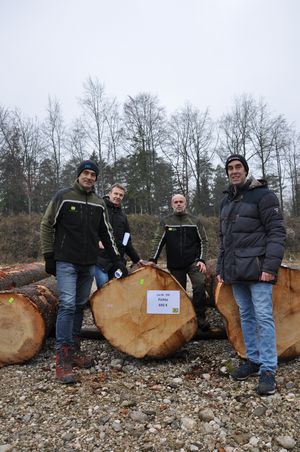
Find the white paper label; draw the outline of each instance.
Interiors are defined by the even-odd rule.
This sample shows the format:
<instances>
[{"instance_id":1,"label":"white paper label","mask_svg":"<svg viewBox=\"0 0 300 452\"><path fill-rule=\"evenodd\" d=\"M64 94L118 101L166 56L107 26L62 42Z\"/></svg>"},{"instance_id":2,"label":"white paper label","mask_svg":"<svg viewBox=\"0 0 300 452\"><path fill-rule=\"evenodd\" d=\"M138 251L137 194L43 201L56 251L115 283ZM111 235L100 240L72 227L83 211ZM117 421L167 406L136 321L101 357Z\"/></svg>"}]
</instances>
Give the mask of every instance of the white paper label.
<instances>
[{"instance_id":1,"label":"white paper label","mask_svg":"<svg viewBox=\"0 0 300 452\"><path fill-rule=\"evenodd\" d=\"M180 291L175 290L165 291L147 290L147 313L152 314L180 314Z\"/></svg>"},{"instance_id":2,"label":"white paper label","mask_svg":"<svg viewBox=\"0 0 300 452\"><path fill-rule=\"evenodd\" d=\"M125 232L124 235L122 243L123 246L126 246L129 240L130 234L131 233Z\"/></svg>"}]
</instances>

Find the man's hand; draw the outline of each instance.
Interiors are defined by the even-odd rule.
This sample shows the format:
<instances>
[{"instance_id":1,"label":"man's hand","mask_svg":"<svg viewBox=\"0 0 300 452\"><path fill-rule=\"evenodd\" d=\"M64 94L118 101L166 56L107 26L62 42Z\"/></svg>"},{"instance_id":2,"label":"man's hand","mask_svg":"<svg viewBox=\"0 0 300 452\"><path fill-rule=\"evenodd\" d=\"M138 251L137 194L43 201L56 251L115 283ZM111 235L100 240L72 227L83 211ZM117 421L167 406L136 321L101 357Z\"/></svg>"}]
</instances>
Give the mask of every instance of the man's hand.
<instances>
[{"instance_id":1,"label":"man's hand","mask_svg":"<svg viewBox=\"0 0 300 452\"><path fill-rule=\"evenodd\" d=\"M206 273L206 267L205 263L201 262L203 261L198 261L196 264L199 269L199 272L204 273Z\"/></svg>"},{"instance_id":2,"label":"man's hand","mask_svg":"<svg viewBox=\"0 0 300 452\"><path fill-rule=\"evenodd\" d=\"M222 277L220 276L222 275L217 275L216 277L218 282L220 283L224 283L224 281Z\"/></svg>"},{"instance_id":3,"label":"man's hand","mask_svg":"<svg viewBox=\"0 0 300 452\"><path fill-rule=\"evenodd\" d=\"M118 270L119 270L123 273L122 274L121 278L123 278L127 276L128 275L128 271L126 267L126 266L122 260L119 260L115 262L112 269L114 273Z\"/></svg>"},{"instance_id":4,"label":"man's hand","mask_svg":"<svg viewBox=\"0 0 300 452\"><path fill-rule=\"evenodd\" d=\"M260 281L267 282L273 281L275 278L276 277L272 274L266 272L262 272L261 276L260 277Z\"/></svg>"},{"instance_id":5,"label":"man's hand","mask_svg":"<svg viewBox=\"0 0 300 452\"><path fill-rule=\"evenodd\" d=\"M45 269L46 273L56 276L56 262L54 259L54 253L46 253L44 254L45 264Z\"/></svg>"}]
</instances>

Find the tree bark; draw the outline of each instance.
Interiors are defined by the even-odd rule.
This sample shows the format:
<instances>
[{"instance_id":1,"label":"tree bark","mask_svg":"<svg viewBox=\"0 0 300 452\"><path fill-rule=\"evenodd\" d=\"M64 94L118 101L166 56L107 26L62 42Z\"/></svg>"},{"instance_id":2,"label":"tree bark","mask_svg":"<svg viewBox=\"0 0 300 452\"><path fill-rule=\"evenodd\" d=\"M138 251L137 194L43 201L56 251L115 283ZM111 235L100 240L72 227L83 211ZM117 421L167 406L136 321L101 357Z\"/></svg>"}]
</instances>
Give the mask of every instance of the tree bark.
<instances>
[{"instance_id":1,"label":"tree bark","mask_svg":"<svg viewBox=\"0 0 300 452\"><path fill-rule=\"evenodd\" d=\"M197 328L197 321L194 309L191 302L186 293L173 277L167 272L158 268L145 267L132 273L124 279L112 280L92 295L90 302L96 326L107 340L117 349L137 358L142 358L146 356L157 357L164 357L173 353L191 339L195 335ZM147 312L147 290L154 290L166 292L173 291L180 291L180 312L176 314L151 314Z\"/></svg>"},{"instance_id":2,"label":"tree bark","mask_svg":"<svg viewBox=\"0 0 300 452\"><path fill-rule=\"evenodd\" d=\"M22 363L34 357L41 349L46 338L54 325L57 311L58 303L55 278L51 277L13 290L5 291L0 292L0 367L9 364Z\"/></svg>"},{"instance_id":3,"label":"tree bark","mask_svg":"<svg viewBox=\"0 0 300 452\"><path fill-rule=\"evenodd\" d=\"M44 267L44 263L40 262L36 262L34 263L23 264L6 267L0 267L0 291L7 290L11 289L15 287L21 287L31 283L35 281L38 281L49 276L45 271Z\"/></svg>"},{"instance_id":4,"label":"tree bark","mask_svg":"<svg viewBox=\"0 0 300 452\"><path fill-rule=\"evenodd\" d=\"M300 331L299 327L300 323L300 268L293 268L286 266L281 266L278 275L278 280L273 290L273 313L275 322L277 346L277 354L280 359L291 359L300 355ZM215 297L217 308L225 320L228 339L240 357L246 357L245 349L240 322L239 311L232 292L231 286L224 284L218 284Z\"/></svg>"}]
</instances>

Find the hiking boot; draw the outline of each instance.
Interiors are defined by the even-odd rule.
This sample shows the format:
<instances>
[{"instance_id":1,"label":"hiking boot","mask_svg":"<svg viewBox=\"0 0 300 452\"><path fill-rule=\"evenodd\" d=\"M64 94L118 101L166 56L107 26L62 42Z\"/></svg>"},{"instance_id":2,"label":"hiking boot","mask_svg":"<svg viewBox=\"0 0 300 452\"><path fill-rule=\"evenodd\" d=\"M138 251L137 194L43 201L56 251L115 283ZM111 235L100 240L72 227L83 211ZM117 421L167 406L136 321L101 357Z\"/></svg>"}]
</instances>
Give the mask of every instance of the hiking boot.
<instances>
[{"instance_id":1,"label":"hiking boot","mask_svg":"<svg viewBox=\"0 0 300 452\"><path fill-rule=\"evenodd\" d=\"M63 344L59 350L57 350L56 357L56 379L60 382L64 384L72 384L76 382L75 378L72 372L72 359L71 346L67 344Z\"/></svg>"},{"instance_id":2,"label":"hiking boot","mask_svg":"<svg viewBox=\"0 0 300 452\"><path fill-rule=\"evenodd\" d=\"M94 362L93 358L86 354L81 350L81 345L80 336L79 338L78 336L73 338L72 351L72 364L74 367L85 368L87 369L93 367L94 363Z\"/></svg>"},{"instance_id":3,"label":"hiking boot","mask_svg":"<svg viewBox=\"0 0 300 452\"><path fill-rule=\"evenodd\" d=\"M274 394L276 390L275 375L273 372L269 371L262 371L260 375L257 391L259 395L270 395Z\"/></svg>"},{"instance_id":4,"label":"hiking boot","mask_svg":"<svg viewBox=\"0 0 300 452\"><path fill-rule=\"evenodd\" d=\"M236 380L241 381L245 380L250 377L253 376L259 375L259 371L260 365L252 362L249 359L231 373L232 378Z\"/></svg>"}]
</instances>

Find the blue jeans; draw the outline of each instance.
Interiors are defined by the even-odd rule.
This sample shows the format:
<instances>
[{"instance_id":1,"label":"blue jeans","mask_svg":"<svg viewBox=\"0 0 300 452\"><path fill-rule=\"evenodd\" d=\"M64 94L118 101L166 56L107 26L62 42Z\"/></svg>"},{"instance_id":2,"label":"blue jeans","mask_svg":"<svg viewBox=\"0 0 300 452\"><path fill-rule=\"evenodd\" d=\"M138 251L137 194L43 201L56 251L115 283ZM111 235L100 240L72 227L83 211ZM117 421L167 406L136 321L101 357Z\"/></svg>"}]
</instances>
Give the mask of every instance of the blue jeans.
<instances>
[{"instance_id":1,"label":"blue jeans","mask_svg":"<svg viewBox=\"0 0 300 452\"><path fill-rule=\"evenodd\" d=\"M251 361L260 365L260 372L268 370L274 372L277 370L277 357L276 344L275 327L272 310L272 293L273 285L262 282L245 284L232 284L234 296L239 308L243 337L246 348L247 358Z\"/></svg>"},{"instance_id":2,"label":"blue jeans","mask_svg":"<svg viewBox=\"0 0 300 452\"><path fill-rule=\"evenodd\" d=\"M94 277L94 265L90 266L74 264L62 261L56 261L56 275L59 294L59 304L56 325L56 349L59 350L63 343L71 345L74 337L80 335L84 312L84 308L87 303L90 296L91 288Z\"/></svg>"},{"instance_id":3,"label":"blue jeans","mask_svg":"<svg viewBox=\"0 0 300 452\"><path fill-rule=\"evenodd\" d=\"M104 285L109 279L108 273L104 272L101 267L100 268L97 264L95 267L95 274L96 284L98 289Z\"/></svg>"}]
</instances>

